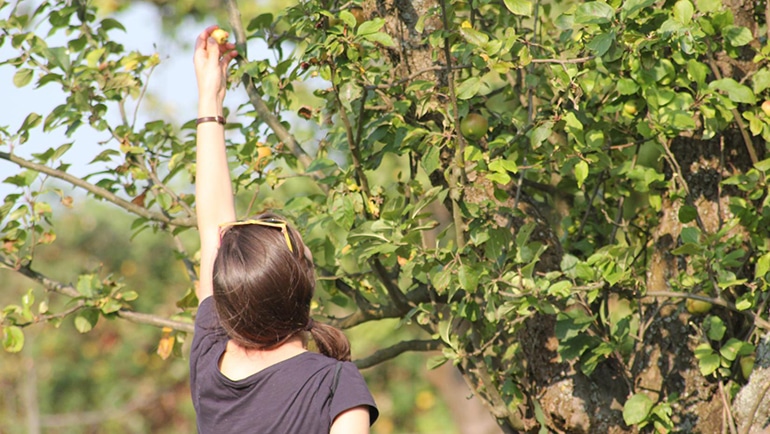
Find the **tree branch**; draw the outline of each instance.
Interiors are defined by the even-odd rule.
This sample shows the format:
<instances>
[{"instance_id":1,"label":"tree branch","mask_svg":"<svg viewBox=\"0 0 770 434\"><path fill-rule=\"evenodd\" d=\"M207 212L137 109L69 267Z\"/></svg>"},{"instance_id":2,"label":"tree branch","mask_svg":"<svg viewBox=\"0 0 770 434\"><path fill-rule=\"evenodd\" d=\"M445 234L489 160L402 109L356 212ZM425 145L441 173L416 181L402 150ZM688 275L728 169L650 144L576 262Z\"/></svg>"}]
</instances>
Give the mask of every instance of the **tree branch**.
<instances>
[{"instance_id":1,"label":"tree branch","mask_svg":"<svg viewBox=\"0 0 770 434\"><path fill-rule=\"evenodd\" d=\"M746 148L752 163L755 164L759 161L750 135L747 130L746 126L743 122L741 114L738 112L737 108L732 108L731 112L740 131ZM710 51L707 51L707 55L708 63L712 72L717 80L722 79L722 76L716 63L713 57L711 56Z\"/></svg>"},{"instance_id":2,"label":"tree branch","mask_svg":"<svg viewBox=\"0 0 770 434\"><path fill-rule=\"evenodd\" d=\"M192 333L194 332L194 324L187 322L173 320L150 314L142 313L126 309L122 309L116 313L119 317L135 323L149 325L161 328L163 327L167 327L177 331Z\"/></svg>"},{"instance_id":3,"label":"tree branch","mask_svg":"<svg viewBox=\"0 0 770 434\"><path fill-rule=\"evenodd\" d=\"M421 75L430 72L448 69L464 69L471 68L473 65L460 65L449 67L442 65L433 66L418 70L406 77L390 83L374 85L365 85L364 90L372 90L376 89L381 90L386 90L409 82Z\"/></svg>"},{"instance_id":4,"label":"tree branch","mask_svg":"<svg viewBox=\"0 0 770 434\"><path fill-rule=\"evenodd\" d=\"M96 196L114 204L130 212L146 219L163 223L170 225L184 227L193 227L197 226L197 222L194 217L182 218L171 218L166 216L161 213L154 212L123 199L106 189L87 182L82 179L62 171L57 170L41 164L36 163L6 152L0 152L0 158L14 163L21 167L43 173L66 182L74 186L82 188Z\"/></svg>"},{"instance_id":5,"label":"tree branch","mask_svg":"<svg viewBox=\"0 0 770 434\"><path fill-rule=\"evenodd\" d=\"M351 155L354 169L364 195L364 200L368 200L371 196L367 179L362 166L359 144L355 140L353 128L344 106L341 101L339 88L332 77L333 88L339 109L339 113L345 129L348 145ZM362 115L365 108L366 91L364 92L361 109ZM333 65L330 69L332 74L335 75L335 69ZM359 117L359 125L362 121Z\"/></svg>"},{"instance_id":6,"label":"tree branch","mask_svg":"<svg viewBox=\"0 0 770 434\"><path fill-rule=\"evenodd\" d=\"M770 322L762 318L758 315L751 311L745 310L739 310L735 305L720 298L713 298L694 294L674 292L672 291L652 291L641 295L641 298L649 297L658 298L656 297L667 298L687 298L706 302L724 307L735 312L743 314L752 318L756 327L766 330L770 330Z\"/></svg>"},{"instance_id":7,"label":"tree branch","mask_svg":"<svg viewBox=\"0 0 770 434\"><path fill-rule=\"evenodd\" d=\"M246 91L250 101L259 116L277 136L279 140L285 144L305 168L311 164L311 159L307 154L299 145L291 133L282 125L280 121L269 109L263 100L261 95L254 84L251 76L247 74L242 74L242 83ZM226 0L229 21L236 38L236 45L239 55L236 59L239 67L244 67L248 62L247 58L246 35L242 22L239 9L235 0Z\"/></svg>"},{"instance_id":8,"label":"tree branch","mask_svg":"<svg viewBox=\"0 0 770 434\"><path fill-rule=\"evenodd\" d=\"M405 314L402 310L391 304L373 306L368 309L360 309L353 313L345 317L339 318L328 317L328 323L338 328L347 329L368 321L390 318L400 318ZM430 301L430 294L425 286L420 286L404 295L408 304L413 305Z\"/></svg>"},{"instance_id":9,"label":"tree branch","mask_svg":"<svg viewBox=\"0 0 770 434\"><path fill-rule=\"evenodd\" d=\"M379 350L367 357L353 361L359 369L365 369L376 365L388 360L392 359L405 352L410 351L418 351L422 352L439 350L443 344L437 340L414 340L410 341L402 341L392 346Z\"/></svg>"},{"instance_id":10,"label":"tree branch","mask_svg":"<svg viewBox=\"0 0 770 434\"><path fill-rule=\"evenodd\" d=\"M530 63L561 64L573 64L584 63L594 59L596 56L588 56L584 57L571 59L531 59Z\"/></svg>"},{"instance_id":11,"label":"tree branch","mask_svg":"<svg viewBox=\"0 0 770 434\"><path fill-rule=\"evenodd\" d=\"M8 261L4 256L0 256L0 264L21 274L42 285L48 291L57 293L74 298L82 296L72 285L65 284L53 280L44 275L33 270L27 265L16 265ZM121 318L137 323L150 325L158 327L169 327L175 330L191 333L194 331L194 327L191 323L167 319L155 315L137 312L126 309L122 309L116 313ZM78 309L72 309L73 312Z\"/></svg>"},{"instance_id":12,"label":"tree branch","mask_svg":"<svg viewBox=\"0 0 770 434\"><path fill-rule=\"evenodd\" d=\"M370 261L373 270L375 274L385 287L389 296L393 301L396 308L402 312L407 312L409 309L409 301L401 290L388 275L387 271L379 259L375 258Z\"/></svg>"},{"instance_id":13,"label":"tree branch","mask_svg":"<svg viewBox=\"0 0 770 434\"><path fill-rule=\"evenodd\" d=\"M462 251L465 246L464 222L462 218L462 213L460 207L460 203L462 196L462 187L461 183L464 177L464 169L465 165L464 158L465 141L463 136L459 130L460 124L459 110L454 85L454 77L452 67L452 58L449 38L447 35L444 39L444 53L446 60L446 71L451 104L454 117L454 123L455 135L457 139L457 145L454 154L454 159L450 177L450 196L452 203L452 212L455 235L458 251ZM443 24L445 29L450 29L447 9L444 1L439 2L441 7Z\"/></svg>"}]
</instances>

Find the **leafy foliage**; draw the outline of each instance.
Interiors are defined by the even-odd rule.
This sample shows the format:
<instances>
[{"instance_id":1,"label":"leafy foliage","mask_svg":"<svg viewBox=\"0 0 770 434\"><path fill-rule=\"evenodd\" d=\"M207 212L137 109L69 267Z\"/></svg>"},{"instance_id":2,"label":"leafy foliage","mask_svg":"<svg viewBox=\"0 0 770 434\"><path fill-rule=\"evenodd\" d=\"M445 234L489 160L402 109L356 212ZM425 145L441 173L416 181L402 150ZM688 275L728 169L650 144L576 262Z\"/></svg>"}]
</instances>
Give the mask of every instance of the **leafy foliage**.
<instances>
[{"instance_id":1,"label":"leafy foliage","mask_svg":"<svg viewBox=\"0 0 770 434\"><path fill-rule=\"evenodd\" d=\"M528 430L540 425L569 430L555 409L538 402L554 380L534 366L544 351L536 329L555 337L554 358L543 363L609 388L597 372L612 372L624 385L623 410L612 413L613 424L675 430L678 391L645 392L637 385L652 366L647 356L652 337L672 321L694 326L687 359L709 380L736 392L749 380L739 361L752 358L770 324L765 313L770 266L766 142L770 137L770 109L761 109L770 87L767 45L755 37L766 23L740 16L717 0L549 2L414 2L412 14L396 13L391 4L378 9L367 2L344 8L330 1L300 2L279 13L252 17L246 27L231 22L243 54L232 76L246 87L252 104L234 109L229 123L235 188L251 208L278 207L302 227L320 273L324 299L342 308L343 317L321 309L335 324L345 327L391 317L420 327L423 340L406 346L415 349L441 349L431 366L449 362L457 366L505 430ZM30 14L11 13L1 43L10 43L19 55L2 63L16 68L15 86L60 86L67 99L49 113L31 113L16 132L0 130L10 151L0 155L21 168L5 180L21 191L7 196L1 209L4 265L30 275L36 246L56 241L46 176L58 177L137 216L131 231L154 230L175 236L193 226L194 197L171 185L194 178L192 123L177 129L161 120L139 125L127 116L112 126L103 115L138 99L158 56L127 52L109 38L122 24L73 5L46 2ZM80 180L68 177L64 158L75 146L68 142L26 160L16 156L33 131L63 129L67 135L84 126L111 134L110 146L94 158L110 168ZM133 293L112 280L84 273L73 286L46 286L79 303L71 313L80 332L91 330L100 316L130 316ZM4 347L12 352L22 345L21 327L49 317L32 314L32 295L3 311ZM50 47L28 24L42 20L69 38L66 46ZM265 41L278 61L249 60L243 39ZM487 129L464 137L460 125L471 114L485 117ZM684 300L699 300L715 307L706 317ZM291 132L310 128L313 139L300 143ZM194 254L180 250L180 258L194 271ZM179 307L195 305L188 292ZM57 194L65 207L72 198Z\"/></svg>"}]
</instances>

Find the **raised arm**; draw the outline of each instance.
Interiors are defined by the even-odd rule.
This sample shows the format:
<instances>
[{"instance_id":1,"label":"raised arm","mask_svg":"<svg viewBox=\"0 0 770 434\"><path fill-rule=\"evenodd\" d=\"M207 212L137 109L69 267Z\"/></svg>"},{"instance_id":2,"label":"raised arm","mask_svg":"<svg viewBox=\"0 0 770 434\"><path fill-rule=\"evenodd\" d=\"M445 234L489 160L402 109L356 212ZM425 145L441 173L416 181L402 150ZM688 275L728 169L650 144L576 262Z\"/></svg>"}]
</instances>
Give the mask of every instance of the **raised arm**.
<instances>
[{"instance_id":1,"label":"raised arm","mask_svg":"<svg viewBox=\"0 0 770 434\"><path fill-rule=\"evenodd\" d=\"M216 120L218 116L223 121L223 103L226 91L227 66L237 54L232 43L217 44L210 35L218 26L211 26L202 32L195 42L194 63L199 94L198 109L198 118L210 119L197 125L196 202L196 209L201 248L199 284L195 292L200 302L212 294L212 272L219 242L218 224L235 220L234 199L225 149L224 125Z\"/></svg>"}]
</instances>

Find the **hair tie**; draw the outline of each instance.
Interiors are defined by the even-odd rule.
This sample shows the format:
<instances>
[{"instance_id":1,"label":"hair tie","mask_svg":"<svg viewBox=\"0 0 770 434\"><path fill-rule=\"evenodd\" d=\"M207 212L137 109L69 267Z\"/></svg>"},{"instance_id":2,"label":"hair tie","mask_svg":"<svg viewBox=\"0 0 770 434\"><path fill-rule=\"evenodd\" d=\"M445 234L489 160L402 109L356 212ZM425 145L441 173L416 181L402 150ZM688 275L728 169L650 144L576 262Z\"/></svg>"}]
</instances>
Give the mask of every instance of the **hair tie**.
<instances>
[{"instance_id":1,"label":"hair tie","mask_svg":"<svg viewBox=\"0 0 770 434\"><path fill-rule=\"evenodd\" d=\"M314 326L314 320L311 318L309 318L307 323L304 329L306 331L311 331Z\"/></svg>"}]
</instances>

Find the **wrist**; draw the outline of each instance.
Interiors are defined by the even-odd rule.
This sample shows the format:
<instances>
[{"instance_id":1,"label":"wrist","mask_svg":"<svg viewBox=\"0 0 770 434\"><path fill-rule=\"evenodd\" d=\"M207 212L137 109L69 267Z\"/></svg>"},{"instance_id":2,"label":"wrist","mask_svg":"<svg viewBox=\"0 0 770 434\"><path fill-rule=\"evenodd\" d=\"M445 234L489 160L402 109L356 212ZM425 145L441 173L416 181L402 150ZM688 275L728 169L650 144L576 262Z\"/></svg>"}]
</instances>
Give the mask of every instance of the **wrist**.
<instances>
[{"instance_id":1,"label":"wrist","mask_svg":"<svg viewBox=\"0 0 770 434\"><path fill-rule=\"evenodd\" d=\"M198 109L198 117L209 116L221 116L224 114L222 101L215 97L199 98Z\"/></svg>"}]
</instances>

